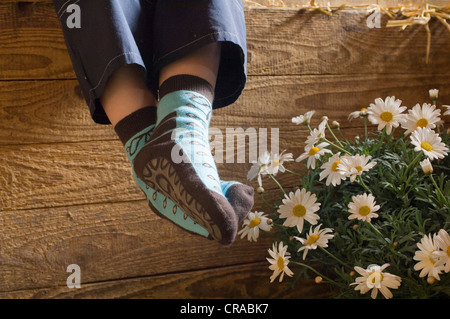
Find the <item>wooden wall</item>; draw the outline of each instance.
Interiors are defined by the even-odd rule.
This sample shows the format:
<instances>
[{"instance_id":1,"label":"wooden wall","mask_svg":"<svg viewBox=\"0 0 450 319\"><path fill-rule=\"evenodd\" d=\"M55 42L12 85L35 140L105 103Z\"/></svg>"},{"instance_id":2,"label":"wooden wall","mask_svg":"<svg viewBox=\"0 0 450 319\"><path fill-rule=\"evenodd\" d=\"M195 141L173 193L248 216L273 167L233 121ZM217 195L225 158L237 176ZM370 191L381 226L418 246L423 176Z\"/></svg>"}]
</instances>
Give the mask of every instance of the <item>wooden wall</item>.
<instances>
[{"instance_id":1,"label":"wooden wall","mask_svg":"<svg viewBox=\"0 0 450 319\"><path fill-rule=\"evenodd\" d=\"M50 0L27 2L1 0L0 5L0 298L317 298L329 296L327 290L309 281L299 281L295 289L287 289L287 284L269 283L270 270L265 259L273 240L267 236L254 243L239 239L231 246L227 247L187 234L149 211L143 196L135 184L121 144L110 127L94 124L82 99L54 10ZM299 156L307 133L305 129L291 124L289 119L312 109L317 111L313 125L324 115L340 122L345 133L350 136L361 131L360 122L347 122L348 113L369 105L375 98L395 95L408 106L428 101L428 89L440 88L440 101L450 105L450 33L438 23L431 23L432 39L430 63L425 65L426 34L423 28L413 27L403 31L388 29L368 29L363 12L340 12L330 16L286 9L246 9L248 34L249 80L243 95L235 104L216 112L211 125L225 132L225 128L279 128L280 147ZM238 164L224 163L218 165L222 178L244 181L251 163ZM82 289L68 289L66 267L77 263L81 269ZM281 196L275 186L267 182L266 187L269 199ZM262 203L257 199L254 210L264 210ZM293 183L292 178L280 176L282 183Z\"/></svg>"}]
</instances>

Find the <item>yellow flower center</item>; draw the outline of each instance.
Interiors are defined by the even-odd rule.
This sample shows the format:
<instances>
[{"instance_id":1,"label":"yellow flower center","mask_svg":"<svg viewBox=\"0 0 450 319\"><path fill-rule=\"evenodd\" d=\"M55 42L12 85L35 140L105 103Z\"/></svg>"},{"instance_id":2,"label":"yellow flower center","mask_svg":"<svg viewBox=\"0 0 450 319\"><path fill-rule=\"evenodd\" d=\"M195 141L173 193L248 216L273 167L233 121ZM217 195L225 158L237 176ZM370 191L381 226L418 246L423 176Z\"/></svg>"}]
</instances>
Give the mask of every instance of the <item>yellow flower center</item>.
<instances>
[{"instance_id":1,"label":"yellow flower center","mask_svg":"<svg viewBox=\"0 0 450 319\"><path fill-rule=\"evenodd\" d=\"M293 206L293 212L294 216L298 217L302 217L305 216L306 212L306 208L302 205L300 204Z\"/></svg>"},{"instance_id":2,"label":"yellow flower center","mask_svg":"<svg viewBox=\"0 0 450 319\"><path fill-rule=\"evenodd\" d=\"M450 246L448 246L446 252L448 257L449 256L450 258Z\"/></svg>"},{"instance_id":3,"label":"yellow flower center","mask_svg":"<svg viewBox=\"0 0 450 319\"><path fill-rule=\"evenodd\" d=\"M355 169L359 172L360 172L364 169L360 166L355 166Z\"/></svg>"},{"instance_id":4,"label":"yellow flower center","mask_svg":"<svg viewBox=\"0 0 450 319\"><path fill-rule=\"evenodd\" d=\"M367 108L361 108L361 110L359 111L363 112L367 111Z\"/></svg>"},{"instance_id":5,"label":"yellow flower center","mask_svg":"<svg viewBox=\"0 0 450 319\"><path fill-rule=\"evenodd\" d=\"M384 112L382 113L381 113L380 117L384 122L388 122L392 121L393 117L393 114L390 112Z\"/></svg>"},{"instance_id":6,"label":"yellow flower center","mask_svg":"<svg viewBox=\"0 0 450 319\"><path fill-rule=\"evenodd\" d=\"M311 156L314 155L320 151L320 149L316 147L312 147L309 152L310 157Z\"/></svg>"},{"instance_id":7,"label":"yellow flower center","mask_svg":"<svg viewBox=\"0 0 450 319\"><path fill-rule=\"evenodd\" d=\"M331 170L335 172L339 171L338 170L338 166L341 162L339 160L335 161L332 165Z\"/></svg>"},{"instance_id":8,"label":"yellow flower center","mask_svg":"<svg viewBox=\"0 0 450 319\"><path fill-rule=\"evenodd\" d=\"M428 120L425 118L421 118L423 119L419 119L416 124L416 127L420 127L423 128L428 126Z\"/></svg>"},{"instance_id":9,"label":"yellow flower center","mask_svg":"<svg viewBox=\"0 0 450 319\"><path fill-rule=\"evenodd\" d=\"M369 287L380 287L380 285L383 280L383 275L379 272L374 271L369 275L367 279L367 283Z\"/></svg>"},{"instance_id":10,"label":"yellow flower center","mask_svg":"<svg viewBox=\"0 0 450 319\"><path fill-rule=\"evenodd\" d=\"M363 216L364 216L368 215L371 211L371 209L367 206L363 206L359 208L359 214Z\"/></svg>"},{"instance_id":11,"label":"yellow flower center","mask_svg":"<svg viewBox=\"0 0 450 319\"><path fill-rule=\"evenodd\" d=\"M422 142L420 146L421 146L421 148L427 151L429 151L433 150L433 148L431 144L427 142Z\"/></svg>"},{"instance_id":12,"label":"yellow flower center","mask_svg":"<svg viewBox=\"0 0 450 319\"><path fill-rule=\"evenodd\" d=\"M277 261L277 265L280 270L283 270L284 268L284 259L280 256Z\"/></svg>"},{"instance_id":13,"label":"yellow flower center","mask_svg":"<svg viewBox=\"0 0 450 319\"><path fill-rule=\"evenodd\" d=\"M251 220L249 224L249 227L252 228L256 227L257 226L261 223L261 219L257 218L255 218Z\"/></svg>"},{"instance_id":14,"label":"yellow flower center","mask_svg":"<svg viewBox=\"0 0 450 319\"><path fill-rule=\"evenodd\" d=\"M311 234L313 235L310 235L307 241L307 245L311 245L315 243L320 237L320 236L316 234Z\"/></svg>"}]
</instances>

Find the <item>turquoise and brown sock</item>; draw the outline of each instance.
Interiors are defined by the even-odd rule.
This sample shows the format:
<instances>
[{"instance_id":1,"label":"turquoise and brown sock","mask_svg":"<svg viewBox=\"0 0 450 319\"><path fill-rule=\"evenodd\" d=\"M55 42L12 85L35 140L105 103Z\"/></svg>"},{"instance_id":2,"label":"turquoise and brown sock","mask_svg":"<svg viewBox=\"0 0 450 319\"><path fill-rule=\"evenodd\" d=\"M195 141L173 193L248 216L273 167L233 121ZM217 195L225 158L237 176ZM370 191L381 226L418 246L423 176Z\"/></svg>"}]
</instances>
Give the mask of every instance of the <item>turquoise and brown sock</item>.
<instances>
[{"instance_id":1,"label":"turquoise and brown sock","mask_svg":"<svg viewBox=\"0 0 450 319\"><path fill-rule=\"evenodd\" d=\"M147 107L131 114L122 120L116 125L115 130L123 144L128 158L132 166L132 170L133 176L137 184L147 197L149 206L155 213L164 218L168 219L183 229L195 234L210 238L208 231L190 218L174 203L170 199L153 189L149 187L140 179L136 175L133 165L133 160L148 140L149 140L155 126L156 120L156 107ZM253 188L235 181L220 181L221 187L227 199L234 209L239 221L243 220L253 206Z\"/></svg>"},{"instance_id":2,"label":"turquoise and brown sock","mask_svg":"<svg viewBox=\"0 0 450 319\"><path fill-rule=\"evenodd\" d=\"M137 177L145 182L147 186L155 190L171 200L188 216L197 224L205 228L211 237L223 244L229 244L234 241L240 220L253 203L244 199L236 202L243 209L239 217L225 196L213 157L210 150L208 130L212 112L211 102L213 97L213 91L209 83L197 77L183 75L167 79L160 88L160 101L157 111L157 122L154 130L150 138L136 156L133 163ZM244 188L243 197L250 197L252 190L247 186L239 183L232 185L224 185L228 192L237 185Z\"/></svg>"}]
</instances>

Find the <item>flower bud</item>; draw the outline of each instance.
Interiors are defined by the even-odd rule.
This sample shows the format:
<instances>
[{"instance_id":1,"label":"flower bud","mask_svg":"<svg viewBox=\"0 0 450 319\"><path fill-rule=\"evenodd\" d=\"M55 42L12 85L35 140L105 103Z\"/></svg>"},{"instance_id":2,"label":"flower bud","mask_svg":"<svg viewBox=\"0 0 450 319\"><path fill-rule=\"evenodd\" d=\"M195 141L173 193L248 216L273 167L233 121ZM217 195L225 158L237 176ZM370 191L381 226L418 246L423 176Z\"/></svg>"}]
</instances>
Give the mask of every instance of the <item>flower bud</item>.
<instances>
[{"instance_id":1,"label":"flower bud","mask_svg":"<svg viewBox=\"0 0 450 319\"><path fill-rule=\"evenodd\" d=\"M324 279L320 276L316 276L315 278L315 282L316 284L320 284L323 280Z\"/></svg>"},{"instance_id":2,"label":"flower bud","mask_svg":"<svg viewBox=\"0 0 450 319\"><path fill-rule=\"evenodd\" d=\"M436 100L438 97L439 90L437 89L430 89L429 91L429 95L432 100Z\"/></svg>"},{"instance_id":3,"label":"flower bud","mask_svg":"<svg viewBox=\"0 0 450 319\"><path fill-rule=\"evenodd\" d=\"M420 162L420 164L424 173L427 175L430 175L433 171L433 167L431 163L428 158Z\"/></svg>"},{"instance_id":4,"label":"flower bud","mask_svg":"<svg viewBox=\"0 0 450 319\"><path fill-rule=\"evenodd\" d=\"M340 127L340 123L337 121L333 121L332 124L334 128L339 128Z\"/></svg>"},{"instance_id":5,"label":"flower bud","mask_svg":"<svg viewBox=\"0 0 450 319\"><path fill-rule=\"evenodd\" d=\"M429 276L427 279L427 283L431 285L433 285L435 282L435 278L433 276Z\"/></svg>"},{"instance_id":6,"label":"flower bud","mask_svg":"<svg viewBox=\"0 0 450 319\"><path fill-rule=\"evenodd\" d=\"M259 194L264 193L264 188L260 186L257 188L257 193Z\"/></svg>"}]
</instances>

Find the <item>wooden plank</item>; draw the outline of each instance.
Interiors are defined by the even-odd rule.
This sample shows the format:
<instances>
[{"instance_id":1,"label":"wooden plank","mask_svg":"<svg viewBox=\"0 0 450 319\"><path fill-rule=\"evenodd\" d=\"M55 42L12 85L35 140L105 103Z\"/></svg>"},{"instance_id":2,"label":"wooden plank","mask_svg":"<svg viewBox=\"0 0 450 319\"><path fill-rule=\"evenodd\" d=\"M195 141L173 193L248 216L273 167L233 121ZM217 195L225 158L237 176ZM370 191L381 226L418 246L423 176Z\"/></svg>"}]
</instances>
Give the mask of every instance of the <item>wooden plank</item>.
<instances>
[{"instance_id":1,"label":"wooden plank","mask_svg":"<svg viewBox=\"0 0 450 319\"><path fill-rule=\"evenodd\" d=\"M18 290L60 286L66 286L66 280L69 275L66 271L69 264L76 264L80 266L83 284L188 271L264 261L267 256L267 249L271 247L271 238L263 235L257 243L251 243L238 237L231 246L225 246L205 238L187 233L168 221L150 212L145 201L130 201L119 203L80 205L57 208L36 209L15 211L3 211L0 215L0 223L2 230L0 234L0 292L4 293Z\"/></svg>"},{"instance_id":2,"label":"wooden plank","mask_svg":"<svg viewBox=\"0 0 450 319\"><path fill-rule=\"evenodd\" d=\"M392 28L369 28L366 23L367 14L354 11L339 11L330 16L319 12L293 11L285 11L277 9L253 9L246 12L247 16L249 64L250 74L261 75L312 74L448 74L448 70L441 70L449 65L450 41L450 33L439 21L430 21L430 28L432 35L429 64L425 63L427 40L425 28L414 26L402 31ZM386 23L387 18L383 17L382 26Z\"/></svg>"},{"instance_id":3,"label":"wooden plank","mask_svg":"<svg viewBox=\"0 0 450 319\"><path fill-rule=\"evenodd\" d=\"M98 125L93 122L85 101L80 95L78 82L74 80L59 80L55 81L0 81L0 136L0 144L21 144L67 142L73 142L118 139L111 126Z\"/></svg>"},{"instance_id":4,"label":"wooden plank","mask_svg":"<svg viewBox=\"0 0 450 319\"><path fill-rule=\"evenodd\" d=\"M61 27L56 15L53 5L49 3L40 3L25 5L1 2L0 5L0 28L2 31L0 34L0 79L31 79L54 78L62 79L75 77L74 71L67 52L67 48L63 37Z\"/></svg>"},{"instance_id":5,"label":"wooden plank","mask_svg":"<svg viewBox=\"0 0 450 319\"><path fill-rule=\"evenodd\" d=\"M395 96L403 101L406 106L411 107L418 103L429 102L428 91L431 87L440 89L438 104L450 104L450 88L448 84L449 78L445 75L428 76L424 75L374 75L337 76L333 75L285 76L251 76L243 94L236 103L228 107L216 110L211 125L225 134L227 128L267 128L268 132L275 127L280 129L280 138L288 138L300 128L290 123L291 118L310 110L316 110L314 126L325 115L340 122L343 128L361 127L362 121L348 122L347 117L350 112L366 107L378 97ZM7 145L117 140L114 130L109 126L97 125L92 120L84 100L76 93L78 84L76 80L59 81L0 81L0 145Z\"/></svg>"},{"instance_id":6,"label":"wooden plank","mask_svg":"<svg viewBox=\"0 0 450 319\"><path fill-rule=\"evenodd\" d=\"M81 283L81 289L69 289L64 286L23 290L4 293L0 292L0 299L62 299L66 298L85 299L198 299L206 298L211 299L314 299L327 298L332 295L327 287L315 284L312 280L298 280L296 288L290 288L286 281L281 284L277 282L269 284L270 271L267 263L255 263L230 267L226 267L165 275L138 278L88 284Z\"/></svg>"},{"instance_id":7,"label":"wooden plank","mask_svg":"<svg viewBox=\"0 0 450 319\"><path fill-rule=\"evenodd\" d=\"M0 159L0 211L10 211L59 207L86 204L124 202L143 199L145 197L133 180L130 165L119 141L41 144L10 146L2 146L0 150L2 155ZM248 161L248 155L246 155L246 161L242 163L231 163L224 158L224 163L218 163L218 169L223 180L234 180L246 182L247 173L251 165ZM300 149L303 142L298 143L297 147L287 144L290 137L280 139L280 144L285 147L290 146L289 152L293 152L297 156L301 153ZM282 176L280 181L291 184L294 176ZM306 134L299 138L302 142L306 139Z\"/></svg>"},{"instance_id":8,"label":"wooden plank","mask_svg":"<svg viewBox=\"0 0 450 319\"><path fill-rule=\"evenodd\" d=\"M250 75L323 74L370 74L374 73L403 74L449 74L448 61L450 50L450 33L440 22L434 21L430 26L432 37L430 64L425 64L426 34L424 28L412 27L402 31L389 28L371 29L366 26L366 13L350 11L340 11L330 16L315 12L298 12L294 10L264 9L247 9L246 14ZM61 28L52 4L39 2L30 9L19 8L17 4L1 2L0 7L0 28L2 32L0 36L0 79L63 79L75 77L70 60L67 54Z\"/></svg>"},{"instance_id":9,"label":"wooden plank","mask_svg":"<svg viewBox=\"0 0 450 319\"><path fill-rule=\"evenodd\" d=\"M20 146L2 147L2 156L0 160L0 210L13 210L72 205L76 204L134 200L142 198L135 185L131 176L131 171L120 142L116 141L109 141L100 143L91 142L83 143L26 145ZM111 194L116 194L115 198L111 198Z\"/></svg>"}]
</instances>

